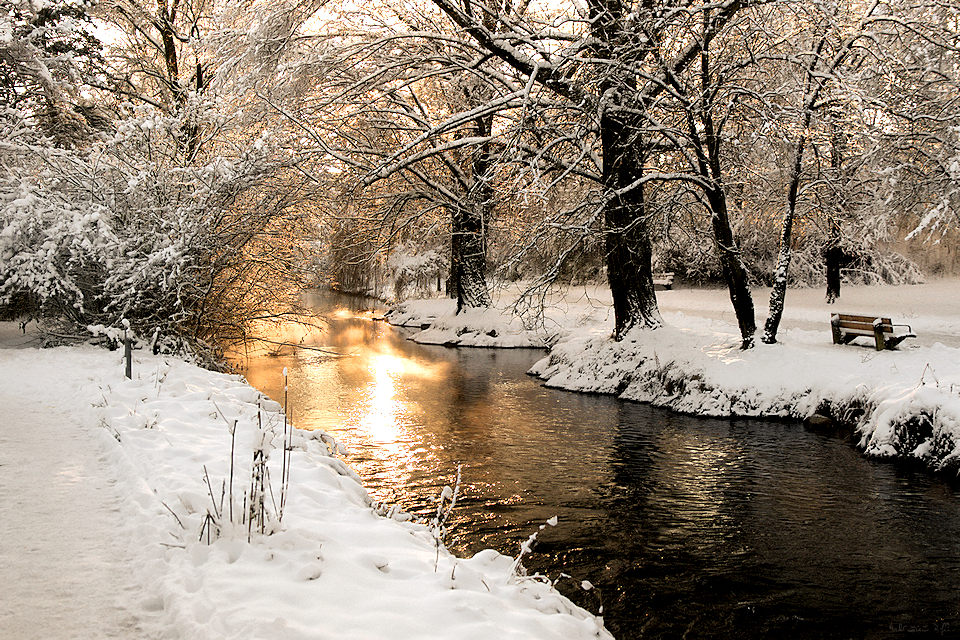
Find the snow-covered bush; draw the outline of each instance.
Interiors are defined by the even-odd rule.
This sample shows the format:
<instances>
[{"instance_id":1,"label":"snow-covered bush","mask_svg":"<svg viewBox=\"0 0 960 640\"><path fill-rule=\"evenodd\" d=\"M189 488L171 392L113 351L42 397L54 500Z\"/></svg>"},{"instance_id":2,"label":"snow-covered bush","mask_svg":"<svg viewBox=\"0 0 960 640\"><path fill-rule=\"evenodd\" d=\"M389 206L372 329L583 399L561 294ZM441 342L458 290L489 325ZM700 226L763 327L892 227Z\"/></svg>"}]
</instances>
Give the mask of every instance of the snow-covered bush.
<instances>
[{"instance_id":1,"label":"snow-covered bush","mask_svg":"<svg viewBox=\"0 0 960 640\"><path fill-rule=\"evenodd\" d=\"M15 126L22 114L7 114L3 144L8 152L0 176L0 304L26 297L41 315L64 317L80 327L97 324L115 326L126 317L139 335L173 336L191 343L243 336L245 320L274 309L288 291L271 280L274 271L295 269L303 216L291 214L288 190L265 190L265 182L278 179L285 167L272 159L272 147L264 136L229 156L214 156L190 163L181 161L176 139L180 121L152 109L138 109L118 125L115 133L78 150L54 149L33 138L28 128Z\"/></svg>"},{"instance_id":2,"label":"snow-covered bush","mask_svg":"<svg viewBox=\"0 0 960 640\"><path fill-rule=\"evenodd\" d=\"M438 251L432 249L424 250L419 250L410 243L406 243L394 249L387 262L394 286L393 296L398 300L427 297L439 290L439 286L434 287L444 275L447 269L447 262Z\"/></svg>"}]
</instances>

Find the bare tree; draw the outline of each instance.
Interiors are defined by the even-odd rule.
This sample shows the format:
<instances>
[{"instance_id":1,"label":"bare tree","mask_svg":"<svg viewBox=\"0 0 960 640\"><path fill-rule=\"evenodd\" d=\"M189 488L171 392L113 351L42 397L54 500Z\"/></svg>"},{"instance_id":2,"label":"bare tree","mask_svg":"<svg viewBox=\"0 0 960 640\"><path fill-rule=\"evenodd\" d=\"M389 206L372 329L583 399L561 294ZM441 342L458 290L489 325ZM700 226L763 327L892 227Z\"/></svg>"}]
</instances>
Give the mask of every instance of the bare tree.
<instances>
[{"instance_id":1,"label":"bare tree","mask_svg":"<svg viewBox=\"0 0 960 640\"><path fill-rule=\"evenodd\" d=\"M830 141L833 169L839 174L843 159L845 132L838 130L839 122L830 112L853 98L873 103L867 109L881 109L890 120L899 117L886 101L891 95L884 86L889 80L879 82L863 73L864 69L897 67L896 82L903 89L910 84L914 90L904 91L897 101L906 100L914 108L928 101L917 99L930 84L910 69L916 52L902 46L903 41L924 41L925 57L940 51L956 51L956 35L931 19L928 12L939 13L934 6L888 4L875 1L864 6L859 16L828 12L812 19L813 45L809 51L800 53L796 58L803 61L803 90L798 113L800 119L788 181L786 204L781 229L780 251L770 303L770 310L762 339L766 343L776 342L777 331L782 314L793 241L793 226L803 178L804 153L814 126L814 117L820 115ZM834 264L832 288L828 288L828 298L839 295L839 284ZM830 222L833 248L837 246L835 220ZM934 108L940 110L946 105L939 101ZM957 69L955 63L945 76ZM945 75L937 74L939 82Z\"/></svg>"},{"instance_id":2,"label":"bare tree","mask_svg":"<svg viewBox=\"0 0 960 640\"><path fill-rule=\"evenodd\" d=\"M561 101L579 111L592 140L581 140L580 149L596 144L597 154L580 153L581 160L600 158L599 184L603 186L602 210L607 249L607 271L616 315L615 339L621 339L635 327L656 328L662 324L653 287L651 268L652 252L647 184L663 179L659 172L647 168L660 151L658 139L651 137L649 123L657 119L650 115L660 100L677 86L674 79L687 73L714 39L724 32L746 4L737 2L677 7L652 3L588 2L565 14L541 8L536 10L529 4L509 5L476 4L470 1L434 0L437 5L483 49L507 63L528 87L526 100ZM746 322L744 346L752 344L752 331ZM484 23L484 15L495 15L495 29ZM547 91L534 95L534 85Z\"/></svg>"},{"instance_id":3,"label":"bare tree","mask_svg":"<svg viewBox=\"0 0 960 640\"><path fill-rule=\"evenodd\" d=\"M412 11L396 17L417 28L402 38L389 27L352 31L344 25L367 16L347 15L336 27L300 42L296 52L288 51L291 93L278 90L260 92L261 97L297 127L309 143L317 172L335 166L340 186L335 193L349 193L350 216L365 223L354 226L362 236L355 244L385 251L416 238L417 229L437 230L436 211L447 212L442 225L448 230L450 265L448 292L457 299L457 311L491 304L487 281L487 231L499 197L495 186L499 151L503 145L494 114L518 101L502 78L483 69L486 63L474 48L452 36L418 38L416 34L427 33L417 22L431 19ZM316 87L306 99L296 90L303 82ZM372 235L380 235L382 240L369 244ZM433 230L420 238L434 236Z\"/></svg>"}]
</instances>

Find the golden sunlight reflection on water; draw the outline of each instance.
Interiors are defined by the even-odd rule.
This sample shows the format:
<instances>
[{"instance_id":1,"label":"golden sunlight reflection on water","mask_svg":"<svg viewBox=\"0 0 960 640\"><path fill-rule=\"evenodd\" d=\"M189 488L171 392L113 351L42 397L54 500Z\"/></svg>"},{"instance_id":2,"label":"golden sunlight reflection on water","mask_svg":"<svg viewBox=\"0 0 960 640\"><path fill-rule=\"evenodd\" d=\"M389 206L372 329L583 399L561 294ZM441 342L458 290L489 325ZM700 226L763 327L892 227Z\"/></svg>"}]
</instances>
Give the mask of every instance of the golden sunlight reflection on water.
<instances>
[{"instance_id":1,"label":"golden sunlight reflection on water","mask_svg":"<svg viewBox=\"0 0 960 640\"><path fill-rule=\"evenodd\" d=\"M394 377L400 368L398 358L383 353L369 359L372 375L372 379L366 391L367 405L360 408L363 413L360 422L367 430L371 438L382 445L395 449L401 436L400 432L402 428L399 422L401 407L397 396L397 385Z\"/></svg>"},{"instance_id":2,"label":"golden sunlight reflection on water","mask_svg":"<svg viewBox=\"0 0 960 640\"><path fill-rule=\"evenodd\" d=\"M289 370L287 401L290 420L299 428L325 430L348 448L350 465L364 478L375 499L393 498L403 494L415 469L432 472L438 463L431 452L432 446L421 432L423 409L410 396L448 373L449 363L416 358L398 351L404 340L394 329L345 309L338 309L329 314L329 321L337 323L337 331L315 333L299 344L323 350L275 349L268 355L242 360L243 373L250 384L278 402L284 402L283 369ZM278 337L291 332L280 331Z\"/></svg>"}]
</instances>

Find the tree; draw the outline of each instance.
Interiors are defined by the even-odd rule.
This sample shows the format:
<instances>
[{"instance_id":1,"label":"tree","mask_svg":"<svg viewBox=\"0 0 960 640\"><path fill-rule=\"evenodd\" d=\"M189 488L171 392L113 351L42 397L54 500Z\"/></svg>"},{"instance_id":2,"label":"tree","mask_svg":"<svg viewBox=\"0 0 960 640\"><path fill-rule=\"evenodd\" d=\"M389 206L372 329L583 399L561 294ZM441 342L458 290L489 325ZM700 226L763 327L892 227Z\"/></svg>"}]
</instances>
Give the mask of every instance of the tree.
<instances>
[{"instance_id":1,"label":"tree","mask_svg":"<svg viewBox=\"0 0 960 640\"><path fill-rule=\"evenodd\" d=\"M537 85L578 110L591 121L588 128L597 143L602 164L599 179L604 189L603 216L607 248L607 273L614 302L616 321L614 336L618 341L636 327L656 328L662 324L653 288L651 268L652 253L645 185L662 177L647 171L645 166L658 147L648 134L646 124L656 119L649 115L660 98L671 90L674 78L685 73L745 5L737 0L713 5L675 7L648 2L635 7L621 2L589 2L582 8L551 22L551 16L536 13L529 5L474 5L471 1L435 0L437 5L484 50L508 64L528 88ZM483 15L494 15L494 29L484 22ZM533 102L534 94L528 89L526 100ZM743 340L748 347L753 338Z\"/></svg>"},{"instance_id":2,"label":"tree","mask_svg":"<svg viewBox=\"0 0 960 640\"><path fill-rule=\"evenodd\" d=\"M344 25L368 17L357 13L346 15L336 28L302 40L297 49L286 52L291 60L286 83L295 88L307 83L315 88L307 101L294 89L286 106L283 86L259 94L308 136L318 172L335 165L339 184L353 184L354 189L340 188L336 193L350 193L351 216L367 222L357 226L359 245L389 251L393 246L418 240L415 229L436 230L438 222L449 229L450 273L447 292L457 299L457 311L490 305L486 276L487 230L495 211L498 134L494 130L494 110L486 106L487 97L503 101L504 85L477 71L483 61L454 37L441 40L399 39L389 26L361 33L352 32ZM398 17L410 23L430 17L405 12ZM446 211L446 221L439 222L432 212ZM370 243L370 235L383 235L383 241Z\"/></svg>"},{"instance_id":3,"label":"tree","mask_svg":"<svg viewBox=\"0 0 960 640\"><path fill-rule=\"evenodd\" d=\"M93 26L85 4L58 1L36 5L26 2L0 6L0 21L6 36L0 40L0 99L5 107L19 110L36 119L42 132L60 146L83 145L92 130L108 127L109 123L82 98L85 81L103 69L101 42L92 34Z\"/></svg>"},{"instance_id":4,"label":"tree","mask_svg":"<svg viewBox=\"0 0 960 640\"><path fill-rule=\"evenodd\" d=\"M938 50L955 51L956 35L944 30L943 25L928 20L923 7L889 5L873 2L864 7L861 15L844 15L834 12L816 17L811 21L815 35L815 44L810 51L798 57L803 60L804 88L799 112L801 121L792 159L781 236L780 251L770 303L770 309L762 340L768 343L774 343L782 314L789 266L792 252L792 230L801 186L804 151L810 135L815 114L825 112L824 120L830 132L834 168L839 172L844 148L843 137L846 133L837 130L838 122L829 112L853 98L879 103L883 99L880 94L871 98L871 91L882 87L886 83L865 82L860 71L867 68L899 67L895 82L922 88L929 86L909 70L916 52L896 46L899 42L916 38L924 42L924 56ZM914 108L923 103L916 91L910 91L908 100ZM839 295L839 284L834 264L833 289L828 291L828 300L832 294ZM831 244L835 252L837 244L834 237ZM889 116L896 117L889 109L885 109Z\"/></svg>"},{"instance_id":5,"label":"tree","mask_svg":"<svg viewBox=\"0 0 960 640\"><path fill-rule=\"evenodd\" d=\"M129 320L139 335L179 343L201 352L214 351L228 341L245 339L254 320L284 316L297 310L298 285L307 281L316 230L313 192L303 174L295 170L299 156L260 119L255 127L244 116L246 82L263 72L240 54L223 60L229 70L190 88L171 75L126 85L128 97L144 97L135 104L118 100L112 104L116 118L106 130L75 149L54 149L26 126L32 116L22 111L5 113L5 153L0 188L0 296L3 302L26 299L41 315L66 318L80 329L94 325L117 326L121 319ZM163 29L166 23L156 21L147 26ZM171 22L176 2L165 14ZM136 32L146 39L146 27ZM201 47L195 36L190 46ZM210 29L221 35L230 30Z\"/></svg>"},{"instance_id":6,"label":"tree","mask_svg":"<svg viewBox=\"0 0 960 640\"><path fill-rule=\"evenodd\" d=\"M776 266L768 316L761 339L765 343L774 343L783 311L788 271L792 255L793 229L802 177L803 159L809 131L816 110L827 81L850 53L855 38L851 38L840 45L838 53L830 60L823 60L828 37L819 37L814 49L805 56L806 60L803 64L803 88L801 104L799 110L801 121L799 132L792 151L788 179L786 204L781 227L780 251Z\"/></svg>"},{"instance_id":7,"label":"tree","mask_svg":"<svg viewBox=\"0 0 960 640\"><path fill-rule=\"evenodd\" d=\"M882 59L872 78L874 85L870 103L884 118L884 126L880 132L885 163L877 168L882 172L889 202L908 215L908 239L918 238L934 244L948 237L960 227L960 82L960 24L957 17L960 8L955 4L920 3L903 9L903 13L889 17L889 54Z\"/></svg>"},{"instance_id":8,"label":"tree","mask_svg":"<svg viewBox=\"0 0 960 640\"><path fill-rule=\"evenodd\" d=\"M663 98L644 109L644 135L656 143L660 175L654 178L658 182L674 185L676 207L687 207L682 201L691 190L695 195L693 205L703 207L708 213L712 235L723 279L727 286L741 332L741 349L752 348L756 326L747 269L734 234L728 196L730 177L726 167L729 157L727 125L750 112L741 105L757 98L758 91L752 76L755 58L767 55L757 34L756 17L748 10L741 11L737 17L720 24L713 23L710 7L705 7L701 14L699 65L692 65L689 75L671 71L664 75L668 86Z\"/></svg>"},{"instance_id":9,"label":"tree","mask_svg":"<svg viewBox=\"0 0 960 640\"><path fill-rule=\"evenodd\" d=\"M113 45L110 71L99 76L94 85L99 89L136 102L148 104L180 119L176 139L186 162L194 160L201 144L200 114L196 113L197 101L207 88L212 75L211 62L203 58L202 39L213 26L214 3L206 0L159 0L144 2L137 0L109 0L96 6L99 16L116 27L124 37Z\"/></svg>"},{"instance_id":10,"label":"tree","mask_svg":"<svg viewBox=\"0 0 960 640\"><path fill-rule=\"evenodd\" d=\"M227 341L241 338L249 321L287 303L292 284L281 287L271 275L284 263L287 279L298 269L298 250L306 238L305 217L289 207L299 199L295 187L285 184L267 143L235 159L220 158L210 164L186 170L163 163L163 155L176 153L176 142L162 132L172 125L158 114L119 123L117 135L90 144L96 148L81 151L53 149L34 144L21 126L6 140L10 163L0 190L2 237L0 244L0 294L5 302L18 295L28 295L42 315L66 319L81 329L92 325L117 326L126 318L140 336L186 341L196 347L200 341Z\"/></svg>"}]
</instances>

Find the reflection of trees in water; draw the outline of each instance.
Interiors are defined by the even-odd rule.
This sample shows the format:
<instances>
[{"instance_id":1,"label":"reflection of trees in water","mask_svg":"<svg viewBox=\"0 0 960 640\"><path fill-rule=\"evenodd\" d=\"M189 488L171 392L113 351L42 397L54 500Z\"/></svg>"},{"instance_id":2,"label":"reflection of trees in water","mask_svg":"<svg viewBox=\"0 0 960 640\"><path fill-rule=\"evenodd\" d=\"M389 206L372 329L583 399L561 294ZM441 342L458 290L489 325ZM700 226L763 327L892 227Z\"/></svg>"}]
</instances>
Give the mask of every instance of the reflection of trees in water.
<instances>
[{"instance_id":1,"label":"reflection of trees in water","mask_svg":"<svg viewBox=\"0 0 960 640\"><path fill-rule=\"evenodd\" d=\"M485 435L489 435L493 411L497 410L497 400L494 387L491 383L491 379L495 374L496 359L492 356L488 367L479 366L458 349L455 365L451 366L445 384L450 393L447 416L447 428L458 437L470 437L480 443L488 441Z\"/></svg>"},{"instance_id":2,"label":"reflection of trees in water","mask_svg":"<svg viewBox=\"0 0 960 640\"><path fill-rule=\"evenodd\" d=\"M731 621L736 619L739 603L752 600L768 586L754 577L749 556L738 536L750 506L743 501L744 487L754 481L745 447L745 435L729 422L688 417L641 405L622 403L611 459L612 478L601 497L608 514L605 543L598 551L603 559L595 564L596 583L605 594L608 626L617 638L683 636L688 630L705 637L729 637Z\"/></svg>"},{"instance_id":3,"label":"reflection of trees in water","mask_svg":"<svg viewBox=\"0 0 960 640\"><path fill-rule=\"evenodd\" d=\"M937 551L914 552L928 544L944 552L941 533L929 535L936 516L923 503L904 496L892 500L895 469L865 461L844 442L822 438L794 424L743 420L714 420L663 413L646 406L624 404L612 462L612 481L601 497L607 516L601 546L566 562L589 566L603 595L608 626L617 638L652 637L750 638L763 637L862 637L868 630L883 630L898 616L921 607L948 613L951 591L931 580L920 557L944 557ZM955 491L948 527L960 526ZM922 595L926 589L938 592L933 598Z\"/></svg>"}]
</instances>

